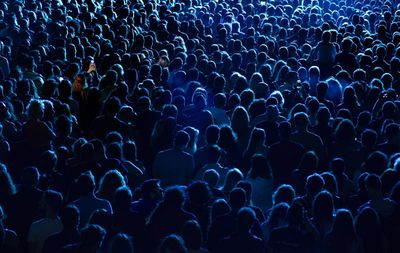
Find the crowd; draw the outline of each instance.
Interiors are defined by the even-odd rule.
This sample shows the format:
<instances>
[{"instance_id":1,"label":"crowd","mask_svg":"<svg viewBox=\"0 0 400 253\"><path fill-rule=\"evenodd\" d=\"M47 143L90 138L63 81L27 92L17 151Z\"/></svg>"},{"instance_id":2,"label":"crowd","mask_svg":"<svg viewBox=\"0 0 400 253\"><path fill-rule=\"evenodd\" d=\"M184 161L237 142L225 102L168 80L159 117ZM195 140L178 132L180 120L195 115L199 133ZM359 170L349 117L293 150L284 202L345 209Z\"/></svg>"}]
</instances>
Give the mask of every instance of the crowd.
<instances>
[{"instance_id":1,"label":"crowd","mask_svg":"<svg viewBox=\"0 0 400 253\"><path fill-rule=\"evenodd\" d=\"M395 0L159 0L0 0L0 253L322 253L400 253L400 96L400 2Z\"/></svg>"}]
</instances>

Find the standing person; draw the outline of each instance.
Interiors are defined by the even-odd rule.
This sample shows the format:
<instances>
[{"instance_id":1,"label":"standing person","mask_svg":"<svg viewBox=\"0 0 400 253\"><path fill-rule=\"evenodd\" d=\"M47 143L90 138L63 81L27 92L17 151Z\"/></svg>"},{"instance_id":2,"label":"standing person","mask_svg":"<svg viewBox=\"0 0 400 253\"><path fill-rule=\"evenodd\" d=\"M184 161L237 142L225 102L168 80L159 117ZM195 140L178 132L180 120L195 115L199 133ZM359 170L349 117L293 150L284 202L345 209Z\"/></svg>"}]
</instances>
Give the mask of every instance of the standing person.
<instances>
[{"instance_id":1,"label":"standing person","mask_svg":"<svg viewBox=\"0 0 400 253\"><path fill-rule=\"evenodd\" d=\"M357 243L357 238L353 222L353 217L350 211L344 209L340 209L336 214L334 222L331 231L327 233L324 239L324 248L323 252L330 253L335 253L339 252L346 253L356 252L358 244Z\"/></svg>"},{"instance_id":2,"label":"standing person","mask_svg":"<svg viewBox=\"0 0 400 253\"><path fill-rule=\"evenodd\" d=\"M188 145L189 139L189 135L183 131L179 131L176 135L174 141L174 146L170 149L159 152L156 156L153 166L153 173L154 177L160 179L163 187L171 186L176 185L185 185L189 183L193 178L194 170L194 161L193 156L189 154L184 151Z\"/></svg>"},{"instance_id":3,"label":"standing person","mask_svg":"<svg viewBox=\"0 0 400 253\"><path fill-rule=\"evenodd\" d=\"M45 218L39 220L32 223L29 230L27 239L30 253L41 253L45 241L50 235L61 232L63 228L63 225L57 214L61 206L63 201L63 197L60 193L53 191L49 190L44 192L42 200L43 207L45 211Z\"/></svg>"},{"instance_id":4,"label":"standing person","mask_svg":"<svg viewBox=\"0 0 400 253\"><path fill-rule=\"evenodd\" d=\"M336 53L336 49L335 45L331 42L331 32L329 31L324 31L322 34L322 39L314 49L311 54L309 59L312 61L315 60L320 70L321 79L324 80L330 76L331 74L332 68L335 62Z\"/></svg>"},{"instance_id":5,"label":"standing person","mask_svg":"<svg viewBox=\"0 0 400 253\"><path fill-rule=\"evenodd\" d=\"M252 185L252 201L251 199L253 205L260 208L264 212L269 209L272 205L272 201L273 181L270 167L267 160L264 156L260 155L253 155L251 162L252 165L248 175L247 181Z\"/></svg>"}]
</instances>

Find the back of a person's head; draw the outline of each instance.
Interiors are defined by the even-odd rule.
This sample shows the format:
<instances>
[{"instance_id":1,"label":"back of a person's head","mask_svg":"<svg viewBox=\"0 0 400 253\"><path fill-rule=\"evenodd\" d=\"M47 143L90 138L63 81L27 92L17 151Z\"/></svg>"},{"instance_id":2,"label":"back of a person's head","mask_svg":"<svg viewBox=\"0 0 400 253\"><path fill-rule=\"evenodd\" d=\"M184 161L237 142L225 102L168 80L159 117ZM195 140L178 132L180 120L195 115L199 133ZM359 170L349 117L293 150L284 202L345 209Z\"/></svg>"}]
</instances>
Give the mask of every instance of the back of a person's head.
<instances>
[{"instance_id":1,"label":"back of a person's head","mask_svg":"<svg viewBox=\"0 0 400 253\"><path fill-rule=\"evenodd\" d=\"M361 238L365 240L376 240L379 238L373 238L378 235L381 236L382 231L381 230L381 225L379 217L377 213L373 208L369 207L364 207L358 214L356 217L355 222L355 227L357 235Z\"/></svg>"},{"instance_id":2,"label":"back of a person's head","mask_svg":"<svg viewBox=\"0 0 400 253\"><path fill-rule=\"evenodd\" d=\"M286 184L282 184L276 189L272 196L274 206L275 205L281 203L286 203L291 204L296 195L294 188L290 185Z\"/></svg>"},{"instance_id":3,"label":"back of a person's head","mask_svg":"<svg viewBox=\"0 0 400 253\"><path fill-rule=\"evenodd\" d=\"M288 209L289 209L290 205L284 202L283 202L278 204L277 204L272 207L270 212L266 220L267 220L267 224L271 227L269 228L274 228L282 226L284 224Z\"/></svg>"},{"instance_id":4,"label":"back of a person's head","mask_svg":"<svg viewBox=\"0 0 400 253\"><path fill-rule=\"evenodd\" d=\"M209 169L205 171L203 175L203 181L204 181L212 188L217 186L219 181L220 177L219 173L215 170L213 169Z\"/></svg>"},{"instance_id":5,"label":"back of a person's head","mask_svg":"<svg viewBox=\"0 0 400 253\"><path fill-rule=\"evenodd\" d=\"M355 233L353 217L352 213L349 210L345 209L339 209L336 213L334 222L332 228L331 234L337 238L338 239L349 241L355 240ZM340 242L343 243L345 242Z\"/></svg>"},{"instance_id":6,"label":"back of a person's head","mask_svg":"<svg viewBox=\"0 0 400 253\"><path fill-rule=\"evenodd\" d=\"M181 130L177 132L174 139L174 145L175 147L184 148L188 145L190 138L189 134L182 130Z\"/></svg>"},{"instance_id":7,"label":"back of a person's head","mask_svg":"<svg viewBox=\"0 0 400 253\"><path fill-rule=\"evenodd\" d=\"M84 172L86 173L82 173L78 178L76 182L76 186L82 196L92 194L96 186L94 177L92 173L90 172Z\"/></svg>"},{"instance_id":8,"label":"back of a person's head","mask_svg":"<svg viewBox=\"0 0 400 253\"><path fill-rule=\"evenodd\" d=\"M195 181L190 184L187 188L188 195L189 199L190 202L196 205L205 205L209 201L211 197L211 193L208 184L203 181Z\"/></svg>"},{"instance_id":9,"label":"back of a person's head","mask_svg":"<svg viewBox=\"0 0 400 253\"><path fill-rule=\"evenodd\" d=\"M319 174L315 173L307 177L306 184L307 195L308 194L314 196L320 192L323 188L325 183L323 179Z\"/></svg>"},{"instance_id":10,"label":"back of a person's head","mask_svg":"<svg viewBox=\"0 0 400 253\"><path fill-rule=\"evenodd\" d=\"M382 187L382 184L379 176L375 174L369 174L365 179L365 185L367 190L369 191L380 192Z\"/></svg>"},{"instance_id":11,"label":"back of a person's head","mask_svg":"<svg viewBox=\"0 0 400 253\"><path fill-rule=\"evenodd\" d=\"M191 220L186 222L183 228L182 235L182 237L184 241L187 248L192 251L194 250L198 250L201 248L203 239L202 232L200 226L198 222L194 220Z\"/></svg>"},{"instance_id":12,"label":"back of a person's head","mask_svg":"<svg viewBox=\"0 0 400 253\"><path fill-rule=\"evenodd\" d=\"M164 238L161 243L159 253L172 253L170 252L177 253L189 253L189 252L184 243L183 239L179 236L175 234L171 234Z\"/></svg>"},{"instance_id":13,"label":"back of a person's head","mask_svg":"<svg viewBox=\"0 0 400 253\"><path fill-rule=\"evenodd\" d=\"M229 199L231 207L235 209L236 209L240 208L244 206L246 202L246 193L244 189L242 188L237 188L239 187L232 189L229 195Z\"/></svg>"},{"instance_id":14,"label":"back of a person's head","mask_svg":"<svg viewBox=\"0 0 400 253\"><path fill-rule=\"evenodd\" d=\"M235 168L231 169L227 172L224 184L224 188L228 189L228 190L233 188L236 183L243 179L243 175L241 171L239 169Z\"/></svg>"},{"instance_id":15,"label":"back of a person's head","mask_svg":"<svg viewBox=\"0 0 400 253\"><path fill-rule=\"evenodd\" d=\"M103 241L106 234L106 231L101 226L93 224L91 224L83 228L80 232L80 244L83 249L94 249L97 251L100 247L101 246Z\"/></svg>"},{"instance_id":16,"label":"back of a person's head","mask_svg":"<svg viewBox=\"0 0 400 253\"><path fill-rule=\"evenodd\" d=\"M40 175L38 169L35 167L28 167L24 169L22 176L21 182L23 187L36 187L38 184Z\"/></svg>"},{"instance_id":17,"label":"back of a person's head","mask_svg":"<svg viewBox=\"0 0 400 253\"><path fill-rule=\"evenodd\" d=\"M239 232L245 232L249 231L252 227L256 219L256 217L255 213L251 208L247 207L244 207L240 209L237 215L237 220L238 228Z\"/></svg>"},{"instance_id":18,"label":"back of a person's head","mask_svg":"<svg viewBox=\"0 0 400 253\"><path fill-rule=\"evenodd\" d=\"M166 206L174 208L180 208L183 204L185 197L184 199L184 194L182 190L178 187L174 186L169 188L165 191L164 198L163 202Z\"/></svg>"},{"instance_id":19,"label":"back of a person's head","mask_svg":"<svg viewBox=\"0 0 400 253\"><path fill-rule=\"evenodd\" d=\"M134 253L134 248L132 244L132 240L129 235L121 233L119 233L112 238L110 245L110 253Z\"/></svg>"},{"instance_id":20,"label":"back of a person's head","mask_svg":"<svg viewBox=\"0 0 400 253\"><path fill-rule=\"evenodd\" d=\"M141 186L140 189L142 196L145 199L150 199L154 197L154 195L160 187L160 180L156 179L149 179L145 181L144 181Z\"/></svg>"},{"instance_id":21,"label":"back of a person's head","mask_svg":"<svg viewBox=\"0 0 400 253\"><path fill-rule=\"evenodd\" d=\"M327 191L322 191L316 195L314 199L312 208L313 212L313 215L314 219L318 222L329 221L329 219L333 218L334 206L332 194Z\"/></svg>"},{"instance_id":22,"label":"back of a person's head","mask_svg":"<svg viewBox=\"0 0 400 253\"><path fill-rule=\"evenodd\" d=\"M114 206L116 209L127 210L128 210L132 200L132 193L130 189L126 186L121 186L115 191L114 196Z\"/></svg>"},{"instance_id":23,"label":"back of a person's head","mask_svg":"<svg viewBox=\"0 0 400 253\"><path fill-rule=\"evenodd\" d=\"M112 228L113 218L111 213L104 209L98 209L94 211L90 216L88 224L93 224L98 225L105 229L109 233Z\"/></svg>"},{"instance_id":24,"label":"back of a person's head","mask_svg":"<svg viewBox=\"0 0 400 253\"><path fill-rule=\"evenodd\" d=\"M344 160L341 158L334 158L331 162L331 166L332 172L336 175L340 175L344 173L346 168Z\"/></svg>"},{"instance_id":25,"label":"back of a person's head","mask_svg":"<svg viewBox=\"0 0 400 253\"><path fill-rule=\"evenodd\" d=\"M291 125L288 121L284 121L279 124L279 132L280 136L282 139L289 138L291 134Z\"/></svg>"},{"instance_id":26,"label":"back of a person's head","mask_svg":"<svg viewBox=\"0 0 400 253\"><path fill-rule=\"evenodd\" d=\"M249 172L249 177L253 178L262 177L260 178L270 179L272 175L271 176L271 171L267 158L264 156L259 154L255 154L251 159L251 169Z\"/></svg>"},{"instance_id":27,"label":"back of a person's head","mask_svg":"<svg viewBox=\"0 0 400 253\"><path fill-rule=\"evenodd\" d=\"M80 214L79 210L76 206L72 205L69 205L61 209L59 213L60 219L64 227L64 229L69 228L75 228L79 226L80 220Z\"/></svg>"},{"instance_id":28,"label":"back of a person's head","mask_svg":"<svg viewBox=\"0 0 400 253\"><path fill-rule=\"evenodd\" d=\"M306 129L308 125L309 120L308 119L308 115L306 113L302 112L299 112L294 115L294 121L296 128L301 129Z\"/></svg>"},{"instance_id":29,"label":"back of a person's head","mask_svg":"<svg viewBox=\"0 0 400 253\"><path fill-rule=\"evenodd\" d=\"M61 207L63 203L63 197L61 193L51 190L47 190L46 192L45 190L43 197L47 207L48 207L56 214Z\"/></svg>"},{"instance_id":30,"label":"back of a person's head","mask_svg":"<svg viewBox=\"0 0 400 253\"><path fill-rule=\"evenodd\" d=\"M373 147L376 143L378 138L378 135L375 130L370 129L366 129L362 132L361 137L361 142L364 147L369 147L369 148Z\"/></svg>"},{"instance_id":31,"label":"back of a person's head","mask_svg":"<svg viewBox=\"0 0 400 253\"><path fill-rule=\"evenodd\" d=\"M392 141L396 139L396 138L399 139L400 133L400 128L399 124L394 123L390 123L385 127L385 131L384 131L386 139L389 141Z\"/></svg>"},{"instance_id":32,"label":"back of a person's head","mask_svg":"<svg viewBox=\"0 0 400 253\"><path fill-rule=\"evenodd\" d=\"M211 125L207 127L206 132L206 140L208 144L216 144L218 142L219 134L219 127L216 125Z\"/></svg>"},{"instance_id":33,"label":"back of a person's head","mask_svg":"<svg viewBox=\"0 0 400 253\"><path fill-rule=\"evenodd\" d=\"M114 193L114 191L120 187L125 186L125 180L122 174L117 170L109 170L111 171L107 171L105 175L100 179L98 193L104 194L110 192Z\"/></svg>"}]
</instances>

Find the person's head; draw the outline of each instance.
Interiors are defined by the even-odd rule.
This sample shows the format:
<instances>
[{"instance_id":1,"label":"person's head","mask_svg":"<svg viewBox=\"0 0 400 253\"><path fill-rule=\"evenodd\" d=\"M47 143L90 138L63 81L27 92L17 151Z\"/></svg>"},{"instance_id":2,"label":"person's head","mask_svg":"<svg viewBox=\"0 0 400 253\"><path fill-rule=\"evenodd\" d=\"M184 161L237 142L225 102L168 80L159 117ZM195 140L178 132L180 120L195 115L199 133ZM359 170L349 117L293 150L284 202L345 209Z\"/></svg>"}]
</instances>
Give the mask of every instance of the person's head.
<instances>
[{"instance_id":1,"label":"person's head","mask_svg":"<svg viewBox=\"0 0 400 253\"><path fill-rule=\"evenodd\" d=\"M160 199L163 195L163 191L160 185L160 181L157 179L149 179L145 181L144 181L141 186L140 188L141 194L143 199L148 200Z\"/></svg>"},{"instance_id":2,"label":"person's head","mask_svg":"<svg viewBox=\"0 0 400 253\"><path fill-rule=\"evenodd\" d=\"M322 191L316 195L314 199L312 208L313 214L314 219L318 222L324 222L328 221L333 218L334 206L332 194L327 191Z\"/></svg>"},{"instance_id":3,"label":"person's head","mask_svg":"<svg viewBox=\"0 0 400 253\"><path fill-rule=\"evenodd\" d=\"M134 253L134 248L132 244L132 240L129 235L121 233L119 233L112 238L110 245L110 253Z\"/></svg>"},{"instance_id":4,"label":"person's head","mask_svg":"<svg viewBox=\"0 0 400 253\"><path fill-rule=\"evenodd\" d=\"M43 193L43 200L44 208L46 212L46 215L56 215L61 207L63 202L63 198L61 194L61 193L52 190L48 190Z\"/></svg>"},{"instance_id":5,"label":"person's head","mask_svg":"<svg viewBox=\"0 0 400 253\"><path fill-rule=\"evenodd\" d=\"M269 165L268 161L266 157L262 155L257 154L253 156L251 160L251 168L249 172L249 177L254 179L258 177L264 178L267 179L271 179L272 175L271 174L271 169Z\"/></svg>"},{"instance_id":6,"label":"person's head","mask_svg":"<svg viewBox=\"0 0 400 253\"><path fill-rule=\"evenodd\" d=\"M235 168L231 169L227 172L223 189L229 192L239 181L243 179L243 175L241 171L239 169Z\"/></svg>"},{"instance_id":7,"label":"person's head","mask_svg":"<svg viewBox=\"0 0 400 253\"><path fill-rule=\"evenodd\" d=\"M80 221L80 214L79 210L76 206L72 205L68 205L60 210L59 215L64 228L64 230L73 229L77 229L79 225Z\"/></svg>"},{"instance_id":8,"label":"person's head","mask_svg":"<svg viewBox=\"0 0 400 253\"><path fill-rule=\"evenodd\" d=\"M99 183L99 188L97 192L97 194L105 198L110 199L111 199L116 190L120 187L125 186L125 180L121 173L117 170L110 170L102 177Z\"/></svg>"},{"instance_id":9,"label":"person's head","mask_svg":"<svg viewBox=\"0 0 400 253\"><path fill-rule=\"evenodd\" d=\"M233 189L232 189L229 194L229 200L231 208L237 210L245 205L247 201L246 195L246 191L242 188L237 187Z\"/></svg>"},{"instance_id":10,"label":"person's head","mask_svg":"<svg viewBox=\"0 0 400 253\"><path fill-rule=\"evenodd\" d=\"M177 253L189 253L189 252L184 243L183 239L179 236L175 234L170 234L172 235L169 235L163 239L160 246L159 253L172 253L170 252Z\"/></svg>"},{"instance_id":11,"label":"person's head","mask_svg":"<svg viewBox=\"0 0 400 253\"><path fill-rule=\"evenodd\" d=\"M273 205L276 205L280 203L284 203L291 204L295 197L296 197L296 193L294 189L291 185L286 184L282 184L276 189L272 196L272 199Z\"/></svg>"},{"instance_id":12,"label":"person's head","mask_svg":"<svg viewBox=\"0 0 400 253\"><path fill-rule=\"evenodd\" d=\"M37 186L39 182L40 175L38 169L35 167L28 167L26 168L25 168L22 175L21 184L22 184L21 186L25 188L33 188Z\"/></svg>"},{"instance_id":13,"label":"person's head","mask_svg":"<svg viewBox=\"0 0 400 253\"><path fill-rule=\"evenodd\" d=\"M196 181L192 183L187 187L187 190L188 196L190 202L198 206L199 205L206 205L210 199L211 197L211 193L209 187L205 182L201 181Z\"/></svg>"},{"instance_id":14,"label":"person's head","mask_svg":"<svg viewBox=\"0 0 400 253\"><path fill-rule=\"evenodd\" d=\"M344 160L341 158L334 158L331 162L331 169L334 175L338 176L343 174L345 172L346 168Z\"/></svg>"},{"instance_id":15,"label":"person's head","mask_svg":"<svg viewBox=\"0 0 400 253\"><path fill-rule=\"evenodd\" d=\"M130 189L126 186L122 186L122 187L117 188L116 192L115 190L113 201L114 199L113 206L113 210L118 211L124 211L129 210L129 207L132 201L132 193Z\"/></svg>"},{"instance_id":16,"label":"person's head","mask_svg":"<svg viewBox=\"0 0 400 253\"><path fill-rule=\"evenodd\" d=\"M219 173L215 170L213 169L209 169L205 171L203 175L203 181L204 181L208 184L210 188L213 188L217 186L219 181L220 177Z\"/></svg>"},{"instance_id":17,"label":"person's head","mask_svg":"<svg viewBox=\"0 0 400 253\"><path fill-rule=\"evenodd\" d=\"M43 102L39 100L34 99L32 100L31 100L26 109L27 115L29 119L36 120L40 120L43 118L44 112L44 107L45 109Z\"/></svg>"},{"instance_id":18,"label":"person's head","mask_svg":"<svg viewBox=\"0 0 400 253\"><path fill-rule=\"evenodd\" d=\"M182 206L185 200L184 193L179 187L173 186L175 187L170 187L165 191L164 198L162 202L164 205L164 206L175 209L180 209Z\"/></svg>"},{"instance_id":19,"label":"person's head","mask_svg":"<svg viewBox=\"0 0 400 253\"><path fill-rule=\"evenodd\" d=\"M83 228L80 232L80 241L79 245L82 250L87 250L87 252L97 252L100 248L101 247L106 234L106 231L102 227L98 225L91 224Z\"/></svg>"},{"instance_id":20,"label":"person's head","mask_svg":"<svg viewBox=\"0 0 400 253\"><path fill-rule=\"evenodd\" d=\"M183 228L182 235L182 237L184 241L187 248L192 251L195 250L199 250L201 247L203 242L203 238L201 228L198 222L194 220L191 220L186 222Z\"/></svg>"},{"instance_id":21,"label":"person's head","mask_svg":"<svg viewBox=\"0 0 400 253\"><path fill-rule=\"evenodd\" d=\"M137 148L135 142L131 141L126 141L122 146L123 158L130 161L135 162L137 159Z\"/></svg>"},{"instance_id":22,"label":"person's head","mask_svg":"<svg viewBox=\"0 0 400 253\"><path fill-rule=\"evenodd\" d=\"M182 130L181 130L177 132L174 139L174 145L176 148L185 149L187 146L189 142L190 138L189 134Z\"/></svg>"},{"instance_id":23,"label":"person's head","mask_svg":"<svg viewBox=\"0 0 400 253\"><path fill-rule=\"evenodd\" d=\"M348 241L352 241L354 240L356 235L353 220L353 216L351 212L349 210L345 209L339 209L336 214L334 222L332 228L331 234L337 238L338 239Z\"/></svg>"},{"instance_id":24,"label":"person's head","mask_svg":"<svg viewBox=\"0 0 400 253\"><path fill-rule=\"evenodd\" d=\"M84 172L86 173L82 173L78 178L76 182L76 186L81 196L84 196L89 195L93 193L96 186L95 180L93 174L90 172Z\"/></svg>"},{"instance_id":25,"label":"person's head","mask_svg":"<svg viewBox=\"0 0 400 253\"><path fill-rule=\"evenodd\" d=\"M207 144L216 144L218 142L219 136L219 127L216 125L211 125L206 128L206 138Z\"/></svg>"},{"instance_id":26,"label":"person's head","mask_svg":"<svg viewBox=\"0 0 400 253\"><path fill-rule=\"evenodd\" d=\"M325 184L324 180L323 179L319 174L315 173L307 177L306 184L306 190L308 195L312 196L316 196L323 188Z\"/></svg>"},{"instance_id":27,"label":"person's head","mask_svg":"<svg viewBox=\"0 0 400 253\"><path fill-rule=\"evenodd\" d=\"M237 221L239 234L241 232L247 232L251 229L253 225L256 220L256 216L254 211L250 208L248 207L244 207L240 209L237 215Z\"/></svg>"},{"instance_id":28,"label":"person's head","mask_svg":"<svg viewBox=\"0 0 400 253\"><path fill-rule=\"evenodd\" d=\"M352 122L353 121L347 120L349 119L345 119L341 121L340 122L337 126L334 133L336 141L351 141L355 140L356 136L355 128Z\"/></svg>"},{"instance_id":29,"label":"person's head","mask_svg":"<svg viewBox=\"0 0 400 253\"><path fill-rule=\"evenodd\" d=\"M370 197L375 197L378 195L379 197L382 193L382 184L379 176L375 174L369 174L365 179L365 184L367 192Z\"/></svg>"},{"instance_id":30,"label":"person's head","mask_svg":"<svg viewBox=\"0 0 400 253\"><path fill-rule=\"evenodd\" d=\"M279 134L281 139L288 139L291 135L291 126L290 122L286 121L279 123Z\"/></svg>"},{"instance_id":31,"label":"person's head","mask_svg":"<svg viewBox=\"0 0 400 253\"><path fill-rule=\"evenodd\" d=\"M98 209L94 211L90 216L88 224L95 224L100 226L106 230L108 234L111 231L113 223L113 217L111 213L104 209Z\"/></svg>"},{"instance_id":32,"label":"person's head","mask_svg":"<svg viewBox=\"0 0 400 253\"><path fill-rule=\"evenodd\" d=\"M275 228L283 226L285 224L285 220L289 207L290 207L288 203L283 202L273 206L267 218L267 223L270 228Z\"/></svg>"},{"instance_id":33,"label":"person's head","mask_svg":"<svg viewBox=\"0 0 400 253\"><path fill-rule=\"evenodd\" d=\"M356 217L355 222L355 229L357 234L361 239L366 240L378 240L381 236L382 231L381 230L381 225L379 217L377 213L373 208L369 207L365 207L360 211Z\"/></svg>"}]
</instances>

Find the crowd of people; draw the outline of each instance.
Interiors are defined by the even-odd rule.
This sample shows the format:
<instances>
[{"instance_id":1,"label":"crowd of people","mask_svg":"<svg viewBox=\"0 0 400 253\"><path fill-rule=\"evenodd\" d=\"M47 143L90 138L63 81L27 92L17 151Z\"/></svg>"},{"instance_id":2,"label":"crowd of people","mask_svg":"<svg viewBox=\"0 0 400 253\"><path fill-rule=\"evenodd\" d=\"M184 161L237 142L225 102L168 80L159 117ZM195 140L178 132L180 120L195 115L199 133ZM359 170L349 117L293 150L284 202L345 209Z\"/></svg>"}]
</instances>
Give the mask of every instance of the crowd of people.
<instances>
[{"instance_id":1,"label":"crowd of people","mask_svg":"<svg viewBox=\"0 0 400 253\"><path fill-rule=\"evenodd\" d=\"M400 85L400 8L397 0L160 0L0 0L0 253L332 253L400 253Z\"/></svg>"}]
</instances>

